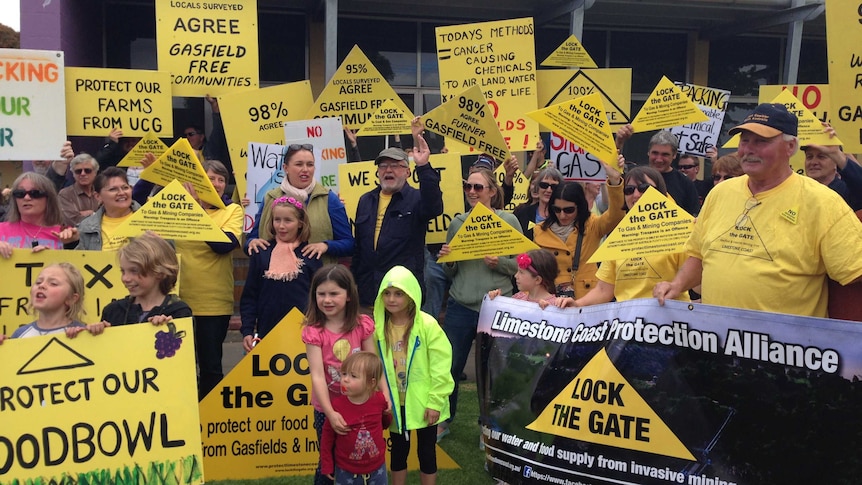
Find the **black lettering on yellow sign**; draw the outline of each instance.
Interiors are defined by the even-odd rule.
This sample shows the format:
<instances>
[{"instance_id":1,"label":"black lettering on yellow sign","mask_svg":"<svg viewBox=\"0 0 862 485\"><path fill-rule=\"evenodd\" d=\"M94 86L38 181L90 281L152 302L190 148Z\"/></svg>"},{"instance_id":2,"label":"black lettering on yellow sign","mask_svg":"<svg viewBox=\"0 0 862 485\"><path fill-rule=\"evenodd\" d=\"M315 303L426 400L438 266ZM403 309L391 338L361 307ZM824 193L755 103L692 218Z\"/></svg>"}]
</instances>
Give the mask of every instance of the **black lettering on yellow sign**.
<instances>
[{"instance_id":1,"label":"black lettering on yellow sign","mask_svg":"<svg viewBox=\"0 0 862 485\"><path fill-rule=\"evenodd\" d=\"M589 442L692 460L693 455L618 371L603 348L584 366L578 374L549 404L536 420L528 425L527 429Z\"/></svg>"},{"instance_id":2,"label":"black lettering on yellow sign","mask_svg":"<svg viewBox=\"0 0 862 485\"><path fill-rule=\"evenodd\" d=\"M35 468L41 461L43 466L54 466L62 464L71 458L73 463L86 463L98 454L107 457L115 456L121 449L125 449L130 457L134 457L136 452L142 448L149 452L153 447L155 437L157 447L172 448L185 446L185 439L174 440L170 438L168 415L163 413L159 414L158 423L155 411L150 413L149 418L140 420L124 419L119 422L107 421L97 425L85 422L75 423L68 429L51 426L15 437L0 436L0 455L6 455L6 460L0 463L0 475L5 475L16 462L23 469ZM51 446L52 443L63 443L69 446Z\"/></svg>"}]
</instances>

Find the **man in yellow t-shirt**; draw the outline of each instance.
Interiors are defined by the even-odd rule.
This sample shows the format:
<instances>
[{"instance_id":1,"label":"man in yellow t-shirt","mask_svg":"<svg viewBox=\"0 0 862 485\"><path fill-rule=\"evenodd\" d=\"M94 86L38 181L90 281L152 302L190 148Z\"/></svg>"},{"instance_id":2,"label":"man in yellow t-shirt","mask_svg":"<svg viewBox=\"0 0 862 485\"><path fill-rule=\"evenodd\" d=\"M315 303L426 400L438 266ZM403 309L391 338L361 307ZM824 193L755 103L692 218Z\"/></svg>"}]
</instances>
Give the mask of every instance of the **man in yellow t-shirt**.
<instances>
[{"instance_id":1,"label":"man in yellow t-shirt","mask_svg":"<svg viewBox=\"0 0 862 485\"><path fill-rule=\"evenodd\" d=\"M816 181L793 172L788 161L798 148L798 119L781 104L761 104L738 126L730 130L729 135L740 133L738 153L746 175L729 180L715 187L707 197L686 247L689 258L673 280L657 284L653 292L661 303L702 282L704 303L732 307L819 317L827 317L827 275L843 285L862 280L862 224L840 196Z\"/></svg>"}]
</instances>

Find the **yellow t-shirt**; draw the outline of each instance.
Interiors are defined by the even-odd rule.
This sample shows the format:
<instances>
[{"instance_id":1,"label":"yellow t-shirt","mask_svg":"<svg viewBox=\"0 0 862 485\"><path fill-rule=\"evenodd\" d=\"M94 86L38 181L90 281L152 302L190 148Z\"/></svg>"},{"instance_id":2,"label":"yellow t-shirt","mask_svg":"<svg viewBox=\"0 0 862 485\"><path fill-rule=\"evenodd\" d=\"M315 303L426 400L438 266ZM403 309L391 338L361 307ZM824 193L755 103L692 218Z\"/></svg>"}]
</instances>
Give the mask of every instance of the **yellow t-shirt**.
<instances>
[{"instance_id":1,"label":"yellow t-shirt","mask_svg":"<svg viewBox=\"0 0 862 485\"><path fill-rule=\"evenodd\" d=\"M827 317L827 275L842 284L847 284L862 275L862 223L838 194L815 180L794 173L777 187L753 196L748 188L748 176L732 178L715 187L706 199L686 248L686 254L703 260L702 303L774 312L820 317Z\"/></svg>"},{"instance_id":2,"label":"yellow t-shirt","mask_svg":"<svg viewBox=\"0 0 862 485\"><path fill-rule=\"evenodd\" d=\"M128 238L124 236L120 237L112 237L111 234L124 222L133 214L129 213L128 215L117 218L108 217L107 215L102 215L101 226L102 250L116 250L124 246L128 242Z\"/></svg>"},{"instance_id":3,"label":"yellow t-shirt","mask_svg":"<svg viewBox=\"0 0 862 485\"><path fill-rule=\"evenodd\" d=\"M597 279L614 286L614 295L617 301L625 301L640 298L652 298L654 285L662 281L671 281L687 258L683 252L663 255L655 255L602 262L597 272ZM690 301L688 292L684 292L676 299L682 301Z\"/></svg>"},{"instance_id":4,"label":"yellow t-shirt","mask_svg":"<svg viewBox=\"0 0 862 485\"><path fill-rule=\"evenodd\" d=\"M206 242L175 240L176 252L181 255L180 262L180 298L190 306L194 315L203 316L232 315L234 305L234 282L232 257L231 253L217 255ZM228 204L225 209L210 209L206 211L215 224L225 231L234 235L239 239L242 231L243 217L243 208L238 204Z\"/></svg>"},{"instance_id":5,"label":"yellow t-shirt","mask_svg":"<svg viewBox=\"0 0 862 485\"><path fill-rule=\"evenodd\" d=\"M406 359L407 355L405 337L406 329L406 325L398 325L390 324L390 335L389 335L396 378L396 384L399 394L399 402L404 403L406 398L407 380L407 366Z\"/></svg>"},{"instance_id":6,"label":"yellow t-shirt","mask_svg":"<svg viewBox=\"0 0 862 485\"><path fill-rule=\"evenodd\" d=\"M379 200L375 225L374 242L374 248L376 249L377 242L385 215L387 208L391 201L391 194L385 194L381 191L379 195Z\"/></svg>"}]
</instances>

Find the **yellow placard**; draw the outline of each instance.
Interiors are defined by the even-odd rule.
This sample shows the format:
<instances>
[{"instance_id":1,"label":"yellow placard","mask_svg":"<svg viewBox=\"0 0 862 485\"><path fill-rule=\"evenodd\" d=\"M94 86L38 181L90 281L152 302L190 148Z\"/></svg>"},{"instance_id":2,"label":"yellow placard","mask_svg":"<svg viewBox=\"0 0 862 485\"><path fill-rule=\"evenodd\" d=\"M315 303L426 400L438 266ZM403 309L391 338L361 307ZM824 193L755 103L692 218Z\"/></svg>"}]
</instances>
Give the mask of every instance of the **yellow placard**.
<instances>
[{"instance_id":1,"label":"yellow placard","mask_svg":"<svg viewBox=\"0 0 862 485\"><path fill-rule=\"evenodd\" d=\"M178 180L174 180L153 196L137 211L136 211L111 234L112 237L136 237L149 230L155 232L165 239L216 242L230 242L230 240L218 224L213 221L202 207L195 201Z\"/></svg>"},{"instance_id":2,"label":"yellow placard","mask_svg":"<svg viewBox=\"0 0 862 485\"><path fill-rule=\"evenodd\" d=\"M159 70L170 72L173 96L217 96L239 90L258 87L259 80L257 3L244 1L227 3L177 1L173 0L156 0L156 35Z\"/></svg>"},{"instance_id":3,"label":"yellow placard","mask_svg":"<svg viewBox=\"0 0 862 485\"><path fill-rule=\"evenodd\" d=\"M248 90L219 97L219 105L237 186L238 193L245 196L247 188L246 176L249 162L247 154L249 142L272 144L285 144L283 124L289 121L302 120L313 103L313 97L309 81L305 80L253 90Z\"/></svg>"},{"instance_id":4,"label":"yellow placard","mask_svg":"<svg viewBox=\"0 0 862 485\"><path fill-rule=\"evenodd\" d=\"M858 50L862 42L862 23L860 23L860 6L858 0L830 0L826 5L826 23L829 84L831 92L831 123L837 133L843 137L845 152L858 153L862 152L862 90L859 85L862 81L862 51Z\"/></svg>"},{"instance_id":5,"label":"yellow placard","mask_svg":"<svg viewBox=\"0 0 862 485\"><path fill-rule=\"evenodd\" d=\"M823 84L802 84L798 85L760 85L758 95L758 103L768 103L781 93L781 91L787 89L801 102L803 106L811 111L815 117L824 122L831 122L832 114L830 110L830 90L829 85Z\"/></svg>"},{"instance_id":6,"label":"yellow placard","mask_svg":"<svg viewBox=\"0 0 862 485\"><path fill-rule=\"evenodd\" d=\"M640 132L672 127L680 125L708 121L709 119L688 97L682 94L677 86L664 75L631 123L635 132Z\"/></svg>"},{"instance_id":7,"label":"yellow placard","mask_svg":"<svg viewBox=\"0 0 862 485\"><path fill-rule=\"evenodd\" d=\"M538 122L589 152L612 167L616 167L617 150L614 141L611 129L601 97L597 92L583 97L553 105L527 114Z\"/></svg>"},{"instance_id":8,"label":"yellow placard","mask_svg":"<svg viewBox=\"0 0 862 485\"><path fill-rule=\"evenodd\" d=\"M313 408L311 404L311 379L305 346L299 338L303 316L299 310L293 309L233 369L200 403L200 437L203 444L204 464L208 480L234 480L303 475L312 475L319 461L319 447L313 424ZM437 463L439 468L448 469L459 467L438 445L437 450ZM408 460L408 469L418 469L418 459L413 451Z\"/></svg>"},{"instance_id":9,"label":"yellow placard","mask_svg":"<svg viewBox=\"0 0 862 485\"><path fill-rule=\"evenodd\" d=\"M694 218L673 201L651 186L642 196L589 259L588 262L596 262L652 255L677 253L682 252L693 228Z\"/></svg>"},{"instance_id":10,"label":"yellow placard","mask_svg":"<svg viewBox=\"0 0 862 485\"><path fill-rule=\"evenodd\" d=\"M408 116L408 120L413 118L412 112L358 46L354 46L306 115L305 119L340 116L345 127L358 130L387 100L391 100Z\"/></svg>"},{"instance_id":11,"label":"yellow placard","mask_svg":"<svg viewBox=\"0 0 862 485\"><path fill-rule=\"evenodd\" d=\"M526 429L580 441L678 458L685 460L697 461L691 452L638 392L619 371L608 356L603 347L595 355ZM610 326L606 321L603 333Z\"/></svg>"},{"instance_id":12,"label":"yellow placard","mask_svg":"<svg viewBox=\"0 0 862 485\"><path fill-rule=\"evenodd\" d=\"M830 99L830 92L829 85L820 85L813 84L809 85L761 85L759 90L758 103L766 103L771 102L785 89L789 90L802 104L806 108L821 122L831 122ZM800 174L804 174L805 151L798 150L790 159L790 163L794 171ZM728 142L727 147L738 147L738 134Z\"/></svg>"},{"instance_id":13,"label":"yellow placard","mask_svg":"<svg viewBox=\"0 0 862 485\"><path fill-rule=\"evenodd\" d=\"M0 483L83 483L204 484L198 410L192 318L181 318L159 328L147 323L108 328L98 337L85 332L70 340L62 333L37 337L8 340L2 344L3 357L0 361L0 444ZM169 350L165 354L158 353L161 347Z\"/></svg>"},{"instance_id":14,"label":"yellow placard","mask_svg":"<svg viewBox=\"0 0 862 485\"><path fill-rule=\"evenodd\" d=\"M446 102L422 116L422 121L426 129L452 140L457 140L479 152L486 153L501 162L509 159L511 155L506 142L492 115L481 90L477 85L464 90L460 95L451 97Z\"/></svg>"},{"instance_id":15,"label":"yellow placard","mask_svg":"<svg viewBox=\"0 0 862 485\"><path fill-rule=\"evenodd\" d=\"M541 70L537 72L538 95L539 107L545 107L599 92L606 110L608 121L613 125L623 125L629 123L631 110L631 68L614 68L612 69L568 70Z\"/></svg>"},{"instance_id":16,"label":"yellow placard","mask_svg":"<svg viewBox=\"0 0 862 485\"><path fill-rule=\"evenodd\" d=\"M737 148L739 144L740 133L737 133L731 137L723 146L722 144L722 148Z\"/></svg>"},{"instance_id":17,"label":"yellow placard","mask_svg":"<svg viewBox=\"0 0 862 485\"><path fill-rule=\"evenodd\" d=\"M200 161L186 138L179 139L151 165L141 172L140 178L159 185L165 186L175 180L191 183L200 199L216 207L224 208L224 204L209 179Z\"/></svg>"},{"instance_id":18,"label":"yellow placard","mask_svg":"<svg viewBox=\"0 0 862 485\"><path fill-rule=\"evenodd\" d=\"M535 122L525 117L524 113L537 108L537 96L534 30L533 19L529 17L516 19L436 27L436 41L441 95L444 102L460 96L466 88L475 86L480 88L491 109L490 114L496 122L509 149L516 151L535 149L539 129ZM468 151L460 142L447 140L447 146L452 151Z\"/></svg>"},{"instance_id":19,"label":"yellow placard","mask_svg":"<svg viewBox=\"0 0 862 485\"><path fill-rule=\"evenodd\" d=\"M412 118L408 118L409 113L404 113L392 99L385 101L381 107L364 123L356 135L361 136L386 135L398 135L407 133L411 133L411 122Z\"/></svg>"},{"instance_id":20,"label":"yellow placard","mask_svg":"<svg viewBox=\"0 0 862 485\"><path fill-rule=\"evenodd\" d=\"M464 211L464 205L461 172L461 160L460 155L451 153L430 155L430 164L440 175L440 186L443 196L444 212L428 223L426 235L426 244L445 243L448 227L454 217ZM379 185L376 168L373 161L342 164L338 165L340 185L339 195L344 202L348 216L353 223L360 197L367 192ZM415 166L411 160L411 175L407 183L415 188L419 189L419 182L415 170Z\"/></svg>"},{"instance_id":21,"label":"yellow placard","mask_svg":"<svg viewBox=\"0 0 862 485\"><path fill-rule=\"evenodd\" d=\"M512 182L514 191L512 199L509 204L503 207L503 209L511 212L518 206L529 201L530 199L529 189L530 181L519 169L514 173ZM505 166L501 164L496 169L494 173L498 183L502 188L505 178ZM446 197L444 194L444 202ZM464 190L462 185L461 190Z\"/></svg>"},{"instance_id":22,"label":"yellow placard","mask_svg":"<svg viewBox=\"0 0 862 485\"><path fill-rule=\"evenodd\" d=\"M474 259L480 259L487 255L502 256L518 254L534 249L538 249L537 245L526 237L518 230L510 225L491 210L478 202L472 210L461 227L455 234L449 243L451 251L448 255L438 258L438 263L451 262Z\"/></svg>"},{"instance_id":23,"label":"yellow placard","mask_svg":"<svg viewBox=\"0 0 862 485\"><path fill-rule=\"evenodd\" d=\"M65 71L66 99L66 123L68 136L107 136L113 128L122 130L124 136L142 136L150 134L172 137L173 117L170 73L163 71L67 67Z\"/></svg>"},{"instance_id":24,"label":"yellow placard","mask_svg":"<svg viewBox=\"0 0 862 485\"><path fill-rule=\"evenodd\" d=\"M114 300L124 298L128 293L122 283L116 253L112 251L79 251L47 250L36 253L29 249L14 249L12 258L0 258L0 274L4 275L0 280L0 333L9 336L18 326L32 322L35 318L30 307L30 286L44 266L54 263L69 262L79 269L84 279L86 288L84 298L85 318L87 322L100 321L102 312L105 306Z\"/></svg>"},{"instance_id":25,"label":"yellow placard","mask_svg":"<svg viewBox=\"0 0 862 485\"><path fill-rule=\"evenodd\" d=\"M571 35L552 53L541 63L541 66L567 67L588 68L597 68L598 66L582 45L575 35Z\"/></svg>"},{"instance_id":26,"label":"yellow placard","mask_svg":"<svg viewBox=\"0 0 862 485\"><path fill-rule=\"evenodd\" d=\"M805 146L810 144L826 146L843 145L841 141L837 136L831 138L825 132L820 120L797 98L788 90L783 90L769 102L771 103L782 104L786 106L789 112L797 116L798 122L798 136L800 146Z\"/></svg>"},{"instance_id":27,"label":"yellow placard","mask_svg":"<svg viewBox=\"0 0 862 485\"><path fill-rule=\"evenodd\" d=\"M148 152L154 154L157 158L161 156L168 150L168 146L159 138L154 133L150 132L145 135L139 141L122 159L117 166L124 167L141 166L141 161Z\"/></svg>"}]
</instances>

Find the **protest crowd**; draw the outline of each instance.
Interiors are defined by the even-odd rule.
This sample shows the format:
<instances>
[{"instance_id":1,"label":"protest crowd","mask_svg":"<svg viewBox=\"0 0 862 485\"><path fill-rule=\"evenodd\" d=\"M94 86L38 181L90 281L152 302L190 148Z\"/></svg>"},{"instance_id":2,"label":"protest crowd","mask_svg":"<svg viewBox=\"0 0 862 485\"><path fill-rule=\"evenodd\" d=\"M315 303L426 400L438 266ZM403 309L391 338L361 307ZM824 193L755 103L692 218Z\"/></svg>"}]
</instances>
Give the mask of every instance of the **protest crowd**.
<instances>
[{"instance_id":1,"label":"protest crowd","mask_svg":"<svg viewBox=\"0 0 862 485\"><path fill-rule=\"evenodd\" d=\"M281 180L260 194L238 192L237 159L232 161L217 96L205 96L212 114L211 133L192 123L179 133L195 153L194 162L211 184L217 199L205 198L191 181L179 180L194 208L205 213L224 236L217 241L186 240L160 236L158 228L134 237L113 234L167 188L141 175L160 161L161 153L146 153L129 168L117 166L141 139L111 128L99 153L80 153L67 141L54 161L31 161L3 194L5 209L0 228L0 257L12 261L25 251L113 251L128 295L105 306L101 315L81 315L85 292L80 269L69 263L45 265L29 290L35 320L0 337L0 341L58 333L73 338L85 331L97 336L123 324L164 325L178 318L193 317L199 399L203 400L224 378L222 347L236 312L244 351L251 353L295 307L305 315L302 329L295 332L306 347L310 373L314 426L322 447L314 483L406 483L408 451L418 449L421 484L436 483L436 446L455 426L476 427L457 415L460 382L476 338L482 304L500 296L574 312L580 307L645 298L671 300L794 315L862 321L862 165L839 145L800 143L798 118L781 103L762 103L728 133L740 136L736 150L711 147L706 157L681 152L677 136L667 129L655 130L642 157L626 160L621 149L637 130L630 124L619 125L613 137L614 159L601 161L604 180L571 181L553 164L542 141L520 158L492 153L462 155L461 191L452 194L441 189L441 172L433 165L425 114L409 120L411 141L389 144L372 160L376 183L351 206L315 175L320 163L310 142L284 145ZM592 261L603 242L638 210L640 198L652 193L695 219L682 252ZM459 246L462 234L476 232L475 219L506 228L506 235L531 246L517 254L495 245L480 257L464 257ZM445 242L427 242L425 232L450 202L459 208L446 229ZM354 131L344 126L348 163L361 161ZM239 297L235 297L235 261L247 261L248 272ZM794 172L789 159L800 149L805 155L805 175ZM357 443L376 451L374 460L355 459L353 445ZM391 463L387 472L383 429L391 430ZM244 230L245 206L257 202L252 226ZM827 140L839 136L828 122L820 127ZM646 264L657 276L634 277ZM372 425L361 431L356 423L371 418ZM516 190L513 180L520 176L528 182Z\"/></svg>"}]
</instances>

